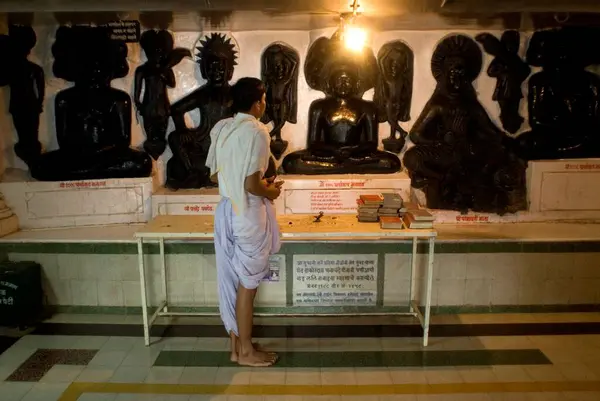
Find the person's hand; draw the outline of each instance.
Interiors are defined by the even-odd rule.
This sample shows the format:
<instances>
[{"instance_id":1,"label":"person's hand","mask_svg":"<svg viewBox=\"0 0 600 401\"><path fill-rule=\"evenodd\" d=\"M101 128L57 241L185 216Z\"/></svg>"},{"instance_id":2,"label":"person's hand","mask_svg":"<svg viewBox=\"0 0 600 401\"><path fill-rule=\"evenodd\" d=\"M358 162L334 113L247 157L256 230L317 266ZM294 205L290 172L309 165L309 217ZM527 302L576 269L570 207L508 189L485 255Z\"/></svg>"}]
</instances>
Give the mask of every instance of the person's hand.
<instances>
[{"instance_id":1,"label":"person's hand","mask_svg":"<svg viewBox=\"0 0 600 401\"><path fill-rule=\"evenodd\" d=\"M281 187L276 184L272 185L270 185L267 189L267 198L273 201L279 197L281 193Z\"/></svg>"},{"instance_id":2,"label":"person's hand","mask_svg":"<svg viewBox=\"0 0 600 401\"><path fill-rule=\"evenodd\" d=\"M274 184L277 188L281 188L285 182L286 181L281 180L279 181L274 182Z\"/></svg>"}]
</instances>

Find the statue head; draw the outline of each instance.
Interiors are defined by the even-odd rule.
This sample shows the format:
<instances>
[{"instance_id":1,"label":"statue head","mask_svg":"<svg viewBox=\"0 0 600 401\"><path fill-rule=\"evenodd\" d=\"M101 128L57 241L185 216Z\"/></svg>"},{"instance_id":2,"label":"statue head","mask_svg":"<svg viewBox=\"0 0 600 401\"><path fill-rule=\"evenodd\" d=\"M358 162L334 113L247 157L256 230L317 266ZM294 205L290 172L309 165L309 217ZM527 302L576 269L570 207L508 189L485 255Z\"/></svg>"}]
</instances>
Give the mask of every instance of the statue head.
<instances>
[{"instance_id":1,"label":"statue head","mask_svg":"<svg viewBox=\"0 0 600 401\"><path fill-rule=\"evenodd\" d=\"M380 72L385 80L390 81L395 81L402 78L407 79L406 74L409 72L412 78L413 58L413 52L406 44L400 41L393 41L385 44L380 50L377 58Z\"/></svg>"},{"instance_id":2,"label":"statue head","mask_svg":"<svg viewBox=\"0 0 600 401\"><path fill-rule=\"evenodd\" d=\"M304 67L307 83L313 89L321 91L331 96L338 96L342 93L351 93L355 96L360 97L368 90L374 87L377 75L377 62L371 48L365 47L359 52L354 52L346 48L339 35L335 34L330 38L322 37L316 40L309 48ZM340 72L344 70L344 75Z\"/></svg>"},{"instance_id":3,"label":"statue head","mask_svg":"<svg viewBox=\"0 0 600 401\"><path fill-rule=\"evenodd\" d=\"M600 63L600 52L596 51L589 43L597 43L600 38L600 30L593 28L569 26L550 30L536 31L531 38L529 44L526 56L527 62L531 65L550 69L554 68L569 69L581 69L589 65Z\"/></svg>"},{"instance_id":4,"label":"statue head","mask_svg":"<svg viewBox=\"0 0 600 401\"><path fill-rule=\"evenodd\" d=\"M296 51L287 45L280 43L276 43L269 46L264 52L262 58L263 75L268 79L280 82L286 81L292 78L297 72L299 61L299 57Z\"/></svg>"},{"instance_id":5,"label":"statue head","mask_svg":"<svg viewBox=\"0 0 600 401\"><path fill-rule=\"evenodd\" d=\"M353 96L357 93L360 85L357 68L350 65L343 64L335 66L327 73L328 81L328 93L336 97L345 98Z\"/></svg>"},{"instance_id":6,"label":"statue head","mask_svg":"<svg viewBox=\"0 0 600 401\"><path fill-rule=\"evenodd\" d=\"M479 75L482 65L482 53L475 41L468 37L463 35L450 35L443 39L438 45L435 50L432 58L431 67L433 75L438 83L438 86L448 91L456 93L473 90L472 83Z\"/></svg>"},{"instance_id":7,"label":"statue head","mask_svg":"<svg viewBox=\"0 0 600 401\"><path fill-rule=\"evenodd\" d=\"M172 36L167 30L148 30L143 33L140 39L140 45L144 51L149 61L157 63L165 61L164 60L174 48L174 41Z\"/></svg>"},{"instance_id":8,"label":"statue head","mask_svg":"<svg viewBox=\"0 0 600 401\"><path fill-rule=\"evenodd\" d=\"M237 56L237 52L235 49L235 44L223 34L218 33L214 33L209 36L205 36L200 42L201 46L197 47L198 53L197 55L201 73L203 78L207 80L209 85L213 85L218 86L226 84L232 79Z\"/></svg>"},{"instance_id":9,"label":"statue head","mask_svg":"<svg viewBox=\"0 0 600 401\"><path fill-rule=\"evenodd\" d=\"M63 26L57 29L55 42L52 47L52 53L54 57L53 72L55 76L72 82L88 85L109 85L111 80L124 77L128 74L129 68L127 57L128 50L125 42L111 39L110 33L107 29L99 27L79 26L68 27Z\"/></svg>"}]
</instances>

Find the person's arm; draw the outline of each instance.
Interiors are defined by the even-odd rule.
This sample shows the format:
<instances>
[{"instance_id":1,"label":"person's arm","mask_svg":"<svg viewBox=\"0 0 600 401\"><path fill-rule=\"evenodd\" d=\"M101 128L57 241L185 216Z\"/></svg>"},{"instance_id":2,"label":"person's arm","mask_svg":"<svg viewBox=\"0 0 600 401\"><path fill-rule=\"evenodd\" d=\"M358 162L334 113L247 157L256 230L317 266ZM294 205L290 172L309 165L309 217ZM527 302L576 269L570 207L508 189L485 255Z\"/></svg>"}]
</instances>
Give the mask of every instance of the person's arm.
<instances>
[{"instance_id":1,"label":"person's arm","mask_svg":"<svg viewBox=\"0 0 600 401\"><path fill-rule=\"evenodd\" d=\"M246 191L256 196L264 197L269 199L274 200L278 198L281 192L281 188L282 182L270 183L268 181L261 178L262 172L258 171L245 178L244 187Z\"/></svg>"}]
</instances>

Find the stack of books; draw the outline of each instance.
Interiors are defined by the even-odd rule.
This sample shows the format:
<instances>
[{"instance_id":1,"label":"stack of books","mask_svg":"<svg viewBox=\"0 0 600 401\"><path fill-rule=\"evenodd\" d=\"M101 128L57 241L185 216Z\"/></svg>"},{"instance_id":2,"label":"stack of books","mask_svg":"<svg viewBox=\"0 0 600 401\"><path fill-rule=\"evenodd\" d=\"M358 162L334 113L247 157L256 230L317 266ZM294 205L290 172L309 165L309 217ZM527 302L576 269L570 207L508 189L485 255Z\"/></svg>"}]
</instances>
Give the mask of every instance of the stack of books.
<instances>
[{"instance_id":1,"label":"stack of books","mask_svg":"<svg viewBox=\"0 0 600 401\"><path fill-rule=\"evenodd\" d=\"M398 217L400 209L403 207L403 200L399 194L395 193L382 193L383 200L383 204L379 210L379 217Z\"/></svg>"},{"instance_id":2,"label":"stack of books","mask_svg":"<svg viewBox=\"0 0 600 401\"><path fill-rule=\"evenodd\" d=\"M428 229L433 227L434 217L427 211L423 209L414 209L408 211L403 217L403 221L407 229Z\"/></svg>"},{"instance_id":3,"label":"stack of books","mask_svg":"<svg viewBox=\"0 0 600 401\"><path fill-rule=\"evenodd\" d=\"M378 213L379 209L382 205L384 200L382 196L377 194L362 194L357 201L358 208L357 209L359 222L378 222Z\"/></svg>"}]
</instances>

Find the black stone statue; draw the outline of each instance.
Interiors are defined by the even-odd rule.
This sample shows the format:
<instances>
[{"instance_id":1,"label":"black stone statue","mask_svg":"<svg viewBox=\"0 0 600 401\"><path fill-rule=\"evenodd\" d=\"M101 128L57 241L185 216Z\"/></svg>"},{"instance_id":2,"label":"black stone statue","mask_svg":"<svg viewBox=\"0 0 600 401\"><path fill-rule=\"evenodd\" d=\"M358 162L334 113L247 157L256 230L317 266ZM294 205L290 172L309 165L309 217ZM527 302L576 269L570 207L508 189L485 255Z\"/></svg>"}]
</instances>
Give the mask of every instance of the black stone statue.
<instances>
[{"instance_id":1,"label":"black stone statue","mask_svg":"<svg viewBox=\"0 0 600 401\"><path fill-rule=\"evenodd\" d=\"M273 128L270 133L272 139L270 147L273 155L278 159L282 156L288 146L288 142L281 139L281 131L286 122L297 124L297 100L299 65L299 56L297 51L288 45L281 43L275 43L266 48L262 56L261 64L262 68L261 77L267 88L266 96L267 108L261 122L267 124L273 120Z\"/></svg>"},{"instance_id":2,"label":"black stone statue","mask_svg":"<svg viewBox=\"0 0 600 401\"><path fill-rule=\"evenodd\" d=\"M391 153L378 150L378 126L377 111L374 103L362 99L364 92L374 87L377 74L377 63L371 48L366 48L357 53L346 49L337 32L331 39L323 37L314 42L309 49L304 68L307 82L311 88L324 92L327 97L311 102L309 113L307 149L290 153L284 158L282 166L286 173L295 174L344 174L393 173L401 169L401 163L397 156Z\"/></svg>"},{"instance_id":3,"label":"black stone statue","mask_svg":"<svg viewBox=\"0 0 600 401\"><path fill-rule=\"evenodd\" d=\"M378 54L377 58L379 69L379 74L375 88L374 101L378 110L379 122L388 122L390 126L390 137L383 139L384 150L399 154L405 145L405 139L408 133L399 125L399 121L405 122L410 120L410 111L412 98L414 67L414 55L411 49L401 41L394 41L384 44Z\"/></svg>"},{"instance_id":4,"label":"black stone statue","mask_svg":"<svg viewBox=\"0 0 600 401\"><path fill-rule=\"evenodd\" d=\"M525 164L508 151L505 146L507 136L495 126L478 100L472 83L480 73L482 62L482 53L475 41L463 35L451 35L442 40L434 51L431 66L437 85L435 91L412 128L409 139L416 145L405 152L404 163L409 171L412 187L424 189L427 199L427 207L435 209L450 209L465 212L469 210L499 213L513 212L525 208Z\"/></svg>"},{"instance_id":5,"label":"black stone statue","mask_svg":"<svg viewBox=\"0 0 600 401\"><path fill-rule=\"evenodd\" d=\"M206 83L172 105L171 113L175 126L175 131L169 135L169 145L173 154L167 165L167 187L177 190L181 188L196 188L214 186L210 179L210 171L205 165L206 159L210 145L210 130L219 120L233 116L231 108L230 81L232 77L237 56L234 44L224 34L214 33L201 39L197 55L201 74ZM195 128L187 128L184 117L185 113L198 108L200 115L200 125Z\"/></svg>"},{"instance_id":6,"label":"black stone statue","mask_svg":"<svg viewBox=\"0 0 600 401\"><path fill-rule=\"evenodd\" d=\"M55 97L55 121L57 138L60 149L43 154L31 169L32 176L38 180L49 181L145 177L150 175L152 170L151 158L145 153L131 148L131 123L132 113L130 96L125 92L111 87L111 81L116 78L125 77L129 70L127 59L127 47L124 42L111 40L107 29L97 27L75 26L58 28L52 51L54 58L53 71L55 76L73 82L74 86L60 91Z\"/></svg>"},{"instance_id":7,"label":"black stone statue","mask_svg":"<svg viewBox=\"0 0 600 401\"><path fill-rule=\"evenodd\" d=\"M493 100L498 102L501 111L500 115L500 119L505 130L513 134L517 132L521 126L524 120L519 114L519 108L521 100L523 97L521 87L522 84L529 75L531 70L518 54L520 43L520 36L518 31L511 30L503 32L500 41L494 36L488 33L483 33L476 36L476 40L481 43L486 52L495 57L488 67L487 74L491 77L497 80L496 87L493 96Z\"/></svg>"},{"instance_id":8,"label":"black stone statue","mask_svg":"<svg viewBox=\"0 0 600 401\"><path fill-rule=\"evenodd\" d=\"M597 30L573 27L559 29L535 32L531 39L527 54L527 60L531 65L543 67L542 71L535 73L529 80L529 91L528 98L529 120L532 130L517 137L519 155L526 160L600 157L600 76L585 70L586 66L599 63L600 52L589 43L598 43L600 36Z\"/></svg>"},{"instance_id":9,"label":"black stone statue","mask_svg":"<svg viewBox=\"0 0 600 401\"><path fill-rule=\"evenodd\" d=\"M191 57L191 53L188 49L178 48L174 49L174 43L172 35L167 30L148 30L142 34L140 44L146 55L148 61L136 69L134 85L134 100L136 108L142 117L147 138L144 144L144 148L156 161L166 148L167 142L165 138L170 112L170 103L166 87L174 88L176 85L175 78L172 68L180 62L185 57ZM141 100L142 86L144 90L144 94Z\"/></svg>"},{"instance_id":10,"label":"black stone statue","mask_svg":"<svg viewBox=\"0 0 600 401\"><path fill-rule=\"evenodd\" d=\"M5 56L0 71L0 86L10 86L10 93L9 112L11 113L18 140L14 147L15 154L30 166L40 156L42 148L38 139L40 116L43 110L43 104L45 92L44 70L38 65L28 60L28 55L35 45L37 40L35 32L31 26L9 25L9 35L0 35L0 50Z\"/></svg>"}]
</instances>

